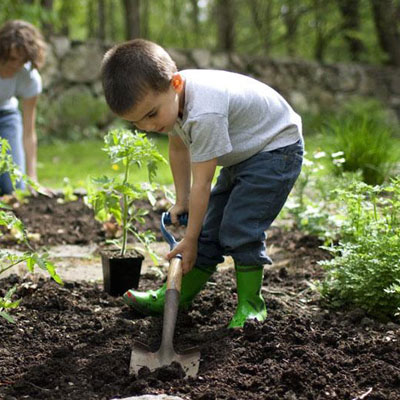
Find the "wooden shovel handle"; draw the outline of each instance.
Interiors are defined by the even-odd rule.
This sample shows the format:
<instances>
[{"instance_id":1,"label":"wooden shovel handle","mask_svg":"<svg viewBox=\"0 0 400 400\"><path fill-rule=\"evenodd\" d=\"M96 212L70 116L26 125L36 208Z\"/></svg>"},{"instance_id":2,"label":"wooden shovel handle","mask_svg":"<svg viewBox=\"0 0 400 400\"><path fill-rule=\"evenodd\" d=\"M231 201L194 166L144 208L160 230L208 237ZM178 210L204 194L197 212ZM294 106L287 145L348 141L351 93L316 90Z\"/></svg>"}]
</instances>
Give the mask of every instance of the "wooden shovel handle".
<instances>
[{"instance_id":1,"label":"wooden shovel handle","mask_svg":"<svg viewBox=\"0 0 400 400\"><path fill-rule=\"evenodd\" d=\"M172 258L172 259L169 266L167 280L167 290L170 289L174 289L178 291L179 293L181 292L182 272L182 264L181 266L182 261L181 258L175 257L177 258Z\"/></svg>"}]
</instances>

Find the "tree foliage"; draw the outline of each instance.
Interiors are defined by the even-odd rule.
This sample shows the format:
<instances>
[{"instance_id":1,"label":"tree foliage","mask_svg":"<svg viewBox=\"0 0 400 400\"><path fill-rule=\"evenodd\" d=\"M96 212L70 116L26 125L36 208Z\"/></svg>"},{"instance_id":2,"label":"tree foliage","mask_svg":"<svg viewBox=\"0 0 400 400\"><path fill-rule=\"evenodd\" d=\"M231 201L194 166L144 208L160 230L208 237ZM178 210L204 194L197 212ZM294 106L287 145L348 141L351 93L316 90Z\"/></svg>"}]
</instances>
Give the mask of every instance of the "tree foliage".
<instances>
[{"instance_id":1,"label":"tree foliage","mask_svg":"<svg viewBox=\"0 0 400 400\"><path fill-rule=\"evenodd\" d=\"M138 0L1 0L0 5L0 23L12 18L23 18L39 26L47 36L51 34L64 34L75 40L84 40L95 37L111 42L121 41L140 36L157 42L167 47L187 48L200 47L215 50L233 51L250 54L278 57L293 57L318 60L322 62L355 61L374 63L385 63L400 66L400 0L249 0L244 2L237 0L166 0L160 1Z\"/></svg>"}]
</instances>

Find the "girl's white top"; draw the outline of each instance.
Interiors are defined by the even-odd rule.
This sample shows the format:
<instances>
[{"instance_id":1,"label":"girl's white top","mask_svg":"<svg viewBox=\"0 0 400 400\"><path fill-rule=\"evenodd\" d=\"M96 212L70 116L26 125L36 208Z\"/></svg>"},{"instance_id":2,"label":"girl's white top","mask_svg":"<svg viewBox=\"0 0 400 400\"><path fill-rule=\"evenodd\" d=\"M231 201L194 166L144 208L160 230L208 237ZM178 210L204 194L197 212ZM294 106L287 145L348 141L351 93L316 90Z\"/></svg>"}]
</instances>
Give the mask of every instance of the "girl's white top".
<instances>
[{"instance_id":1,"label":"girl's white top","mask_svg":"<svg viewBox=\"0 0 400 400\"><path fill-rule=\"evenodd\" d=\"M31 69L31 65L28 61L12 78L0 78L0 110L12 110L18 108L18 102L17 97L28 98L38 95L42 90L42 80L39 72L35 69Z\"/></svg>"}]
</instances>

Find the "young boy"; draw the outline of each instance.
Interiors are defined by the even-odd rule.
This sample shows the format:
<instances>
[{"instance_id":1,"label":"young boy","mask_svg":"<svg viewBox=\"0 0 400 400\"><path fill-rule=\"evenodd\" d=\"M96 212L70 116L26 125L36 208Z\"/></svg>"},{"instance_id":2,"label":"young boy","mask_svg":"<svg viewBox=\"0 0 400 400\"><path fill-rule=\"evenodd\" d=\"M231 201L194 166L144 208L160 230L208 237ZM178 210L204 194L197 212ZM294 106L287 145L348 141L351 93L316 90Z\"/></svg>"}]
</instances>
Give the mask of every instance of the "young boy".
<instances>
[{"instance_id":1,"label":"young boy","mask_svg":"<svg viewBox=\"0 0 400 400\"><path fill-rule=\"evenodd\" d=\"M208 70L185 70L178 72L175 63L164 49L152 42L138 39L115 46L107 52L103 60L102 75L105 97L112 111L124 119L130 121L140 130L163 133L169 135L169 158L176 191L176 203L170 210L172 222L177 223L177 216L186 212L190 215L184 239L167 256L168 260L181 253L183 273L180 306L187 307L223 260L223 255L230 255L234 259L237 283L238 305L229 327L240 329L248 319L265 320L267 313L261 291L264 264L272 264L265 247L265 232L280 212L301 170L303 150L301 119L278 93L266 85L251 78L231 72ZM162 314L166 284L159 289L146 292L130 290L124 294L125 303L144 314ZM218 164L222 166L216 185L211 191L211 184Z\"/></svg>"}]
</instances>

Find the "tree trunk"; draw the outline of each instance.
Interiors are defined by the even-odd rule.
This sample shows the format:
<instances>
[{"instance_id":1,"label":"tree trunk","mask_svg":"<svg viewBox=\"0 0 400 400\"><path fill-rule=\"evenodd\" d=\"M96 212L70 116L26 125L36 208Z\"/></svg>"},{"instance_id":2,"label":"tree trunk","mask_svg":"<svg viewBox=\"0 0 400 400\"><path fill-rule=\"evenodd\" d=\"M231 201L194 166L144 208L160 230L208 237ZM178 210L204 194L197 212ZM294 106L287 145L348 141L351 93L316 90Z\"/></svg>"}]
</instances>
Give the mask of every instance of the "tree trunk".
<instances>
[{"instance_id":1,"label":"tree trunk","mask_svg":"<svg viewBox=\"0 0 400 400\"><path fill-rule=\"evenodd\" d=\"M286 45L289 56L295 56L297 52L298 45L297 34L300 22L300 18L309 11L309 7L304 5L299 4L298 0L287 0L286 4L282 6L281 11L286 31L285 36Z\"/></svg>"},{"instance_id":2,"label":"tree trunk","mask_svg":"<svg viewBox=\"0 0 400 400\"><path fill-rule=\"evenodd\" d=\"M150 35L150 28L149 19L151 11L150 7L151 5L150 1L145 1L141 4L142 8L141 18L140 20L141 36L144 38L148 38Z\"/></svg>"},{"instance_id":3,"label":"tree trunk","mask_svg":"<svg viewBox=\"0 0 400 400\"><path fill-rule=\"evenodd\" d=\"M191 6L191 18L194 35L195 46L199 46L201 32L200 31L199 15L199 11L198 0L190 0Z\"/></svg>"},{"instance_id":4,"label":"tree trunk","mask_svg":"<svg viewBox=\"0 0 400 400\"><path fill-rule=\"evenodd\" d=\"M273 21L276 17L273 12L273 1L255 0L248 1L248 5L250 9L254 26L259 35L259 37L263 47L265 55L269 54L272 46L271 40L273 27L272 26Z\"/></svg>"},{"instance_id":5,"label":"tree trunk","mask_svg":"<svg viewBox=\"0 0 400 400\"><path fill-rule=\"evenodd\" d=\"M134 39L140 37L140 0L123 0L125 14L126 36L126 40Z\"/></svg>"},{"instance_id":6,"label":"tree trunk","mask_svg":"<svg viewBox=\"0 0 400 400\"><path fill-rule=\"evenodd\" d=\"M95 7L94 0L89 0L87 4L87 12L86 16L87 30L87 34L88 38L94 38L96 35L96 27L95 23L96 19L96 12Z\"/></svg>"},{"instance_id":7,"label":"tree trunk","mask_svg":"<svg viewBox=\"0 0 400 400\"><path fill-rule=\"evenodd\" d=\"M50 37L54 32L53 24L52 24L48 22L43 22L42 25L42 32L45 37ZM53 9L53 0L41 0L41 5L48 13L52 13Z\"/></svg>"},{"instance_id":8,"label":"tree trunk","mask_svg":"<svg viewBox=\"0 0 400 400\"><path fill-rule=\"evenodd\" d=\"M395 66L400 67L400 28L399 30L400 23L399 21L400 7L395 5L395 0L371 0L374 21L379 41L381 47L388 56L390 64Z\"/></svg>"},{"instance_id":9,"label":"tree trunk","mask_svg":"<svg viewBox=\"0 0 400 400\"><path fill-rule=\"evenodd\" d=\"M313 26L315 36L314 51L314 58L321 63L325 61L325 56L328 46L332 39L343 31L343 27L339 24L329 28L327 17L331 15L332 12L337 10L336 7L334 9L330 7L335 4L332 2L328 2L325 0L313 0L314 25Z\"/></svg>"},{"instance_id":10,"label":"tree trunk","mask_svg":"<svg viewBox=\"0 0 400 400\"><path fill-rule=\"evenodd\" d=\"M235 9L235 0L217 0L216 5L216 16L218 36L218 41L217 45L218 49L223 51L230 52L234 51L234 37Z\"/></svg>"},{"instance_id":11,"label":"tree trunk","mask_svg":"<svg viewBox=\"0 0 400 400\"><path fill-rule=\"evenodd\" d=\"M60 22L60 26L57 32L57 34L70 37L69 36L69 30L70 32L69 24L71 12L71 8L69 7L70 3L62 2L59 10L59 14L58 17Z\"/></svg>"},{"instance_id":12,"label":"tree trunk","mask_svg":"<svg viewBox=\"0 0 400 400\"><path fill-rule=\"evenodd\" d=\"M364 46L361 40L354 36L353 32L359 32L361 23L360 18L360 0L337 0L338 4L343 20L344 36L349 48L350 55L351 61L359 61L361 53L364 51Z\"/></svg>"},{"instance_id":13,"label":"tree trunk","mask_svg":"<svg viewBox=\"0 0 400 400\"><path fill-rule=\"evenodd\" d=\"M100 40L104 41L106 38L106 15L105 0L98 0L98 32L97 36Z\"/></svg>"},{"instance_id":14,"label":"tree trunk","mask_svg":"<svg viewBox=\"0 0 400 400\"><path fill-rule=\"evenodd\" d=\"M107 14L108 28L107 37L111 39L111 41L115 41L116 39L116 30L114 14L115 4L113 0L107 0Z\"/></svg>"}]
</instances>

